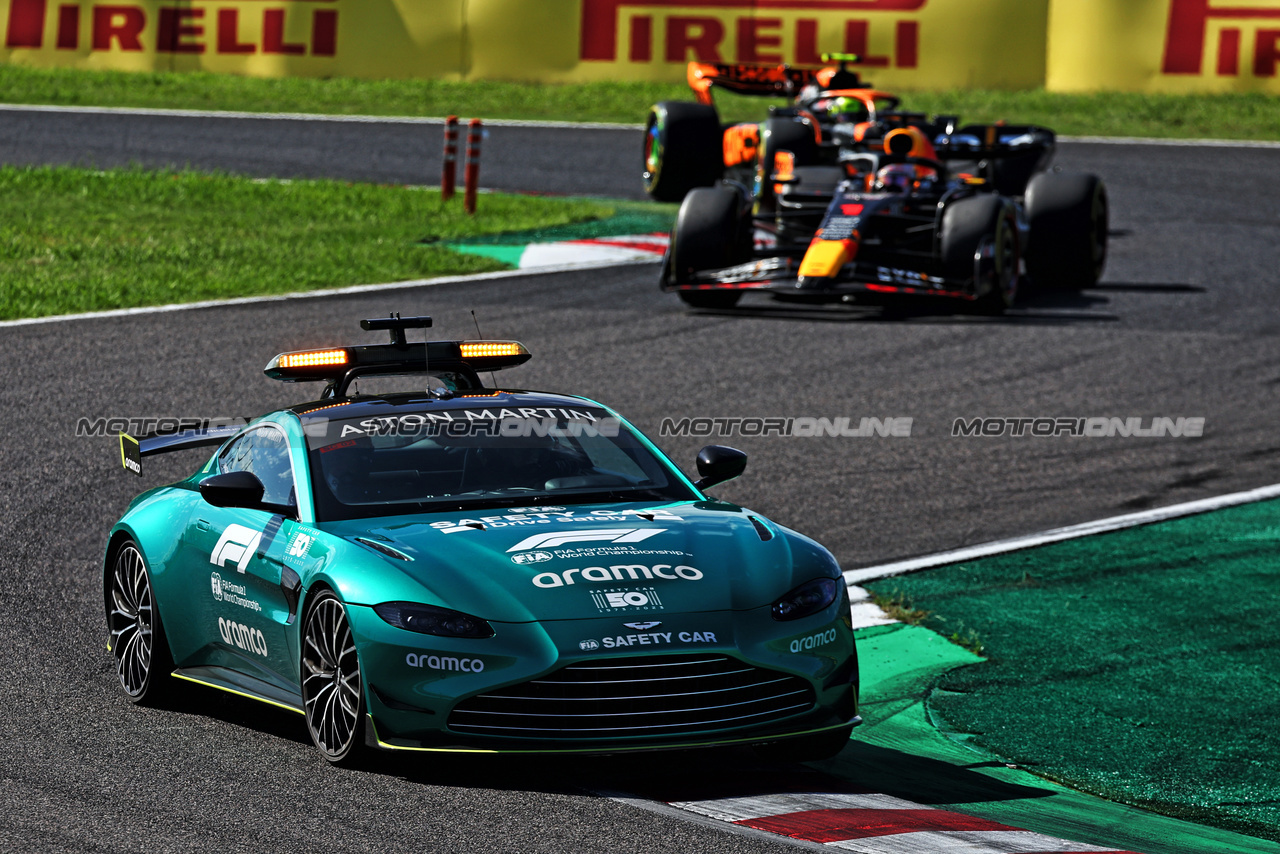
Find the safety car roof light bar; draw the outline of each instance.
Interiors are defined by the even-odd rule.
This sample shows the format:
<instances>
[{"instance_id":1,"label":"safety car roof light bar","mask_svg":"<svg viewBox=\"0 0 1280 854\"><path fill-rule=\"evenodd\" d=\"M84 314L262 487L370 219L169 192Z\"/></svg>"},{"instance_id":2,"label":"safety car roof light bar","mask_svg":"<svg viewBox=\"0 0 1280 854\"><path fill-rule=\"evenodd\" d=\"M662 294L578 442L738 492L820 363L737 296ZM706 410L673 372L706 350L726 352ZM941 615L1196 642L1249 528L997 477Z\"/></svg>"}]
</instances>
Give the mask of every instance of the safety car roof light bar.
<instances>
[{"instance_id":1,"label":"safety car roof light bar","mask_svg":"<svg viewBox=\"0 0 1280 854\"><path fill-rule=\"evenodd\" d=\"M360 376L380 375L384 376L417 374L448 375L459 392L484 388L477 374L482 371L494 371L522 364L532 357L521 342L501 340L408 342L405 333L406 329L431 327L431 317L402 317L394 314L387 318L361 320L361 327L367 331L388 330L392 336L388 344L360 345L283 353L273 358L264 369L266 376L285 382L304 382L323 381L329 384L321 397L325 399L344 397L351 381Z\"/></svg>"}]
</instances>

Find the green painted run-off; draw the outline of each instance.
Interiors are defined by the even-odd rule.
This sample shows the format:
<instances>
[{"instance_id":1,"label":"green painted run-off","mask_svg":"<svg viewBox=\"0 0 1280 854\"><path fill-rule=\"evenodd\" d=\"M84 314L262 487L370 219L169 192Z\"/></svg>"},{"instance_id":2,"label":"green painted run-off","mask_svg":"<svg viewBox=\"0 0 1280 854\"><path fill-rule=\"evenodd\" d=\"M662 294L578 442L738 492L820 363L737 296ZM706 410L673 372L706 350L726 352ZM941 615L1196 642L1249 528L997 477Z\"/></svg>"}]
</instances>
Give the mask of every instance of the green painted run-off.
<instances>
[{"instance_id":1,"label":"green painted run-off","mask_svg":"<svg viewBox=\"0 0 1280 854\"><path fill-rule=\"evenodd\" d=\"M903 783L903 797L951 807L1039 832L1145 853L1280 852L1280 827L1280 697L1280 502L1269 501L877 581L869 586L882 593L903 593L914 606L933 612L923 628L865 629L860 638L867 724L854 734L861 741L838 760L842 767L876 768ZM975 636L983 643L983 661L928 629L948 635ZM1133 807L1100 801L1003 765L1008 763ZM873 786L878 775L858 771L864 785Z\"/></svg>"}]
</instances>

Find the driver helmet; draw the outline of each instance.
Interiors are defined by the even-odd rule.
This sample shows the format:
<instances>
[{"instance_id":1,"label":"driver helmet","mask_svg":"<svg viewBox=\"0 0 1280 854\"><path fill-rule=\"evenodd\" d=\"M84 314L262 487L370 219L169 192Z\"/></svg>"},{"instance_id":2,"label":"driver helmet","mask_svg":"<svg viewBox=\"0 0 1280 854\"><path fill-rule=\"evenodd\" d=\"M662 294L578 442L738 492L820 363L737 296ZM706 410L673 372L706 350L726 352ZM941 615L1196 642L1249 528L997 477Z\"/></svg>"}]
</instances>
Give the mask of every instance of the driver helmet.
<instances>
[{"instance_id":1,"label":"driver helmet","mask_svg":"<svg viewBox=\"0 0 1280 854\"><path fill-rule=\"evenodd\" d=\"M910 192L914 185L916 176L914 166L899 163L882 167L876 174L875 189L883 191L905 193Z\"/></svg>"},{"instance_id":2,"label":"driver helmet","mask_svg":"<svg viewBox=\"0 0 1280 854\"><path fill-rule=\"evenodd\" d=\"M828 116L833 118L838 117L863 116L866 112L865 106L859 99L845 96L839 96L830 99L826 105L826 111Z\"/></svg>"}]
</instances>

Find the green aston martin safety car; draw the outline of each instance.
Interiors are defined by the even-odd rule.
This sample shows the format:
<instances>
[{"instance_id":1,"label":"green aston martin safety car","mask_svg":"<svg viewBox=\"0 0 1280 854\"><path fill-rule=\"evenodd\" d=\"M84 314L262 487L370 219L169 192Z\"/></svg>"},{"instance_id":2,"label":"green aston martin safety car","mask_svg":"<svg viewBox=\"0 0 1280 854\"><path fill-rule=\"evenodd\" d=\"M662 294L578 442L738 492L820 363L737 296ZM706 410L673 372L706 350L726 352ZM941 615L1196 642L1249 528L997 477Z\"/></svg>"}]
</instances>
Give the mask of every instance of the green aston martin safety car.
<instances>
[{"instance_id":1,"label":"green aston martin safety car","mask_svg":"<svg viewBox=\"0 0 1280 854\"><path fill-rule=\"evenodd\" d=\"M218 451L188 479L141 493L110 531L101 581L110 641L121 685L130 701L152 703L183 680L229 691L300 713L317 748L332 762L347 761L368 747L411 751L604 753L750 743L784 758L811 758L839 751L858 722L858 669L846 590L835 558L818 543L744 508L711 498L703 491L744 471L746 457L734 449L710 445L696 459L700 480L691 480L613 410L585 398L483 386L478 373L519 365L530 357L519 342L407 342L405 329L429 326L431 319L390 317L361 324L390 332L393 341L278 355L264 371L276 380L327 382L321 399L267 414L231 431L204 429L120 440L125 467L141 474L149 454L217 444ZM376 395L351 393L354 379L395 374L416 390Z\"/></svg>"}]
</instances>

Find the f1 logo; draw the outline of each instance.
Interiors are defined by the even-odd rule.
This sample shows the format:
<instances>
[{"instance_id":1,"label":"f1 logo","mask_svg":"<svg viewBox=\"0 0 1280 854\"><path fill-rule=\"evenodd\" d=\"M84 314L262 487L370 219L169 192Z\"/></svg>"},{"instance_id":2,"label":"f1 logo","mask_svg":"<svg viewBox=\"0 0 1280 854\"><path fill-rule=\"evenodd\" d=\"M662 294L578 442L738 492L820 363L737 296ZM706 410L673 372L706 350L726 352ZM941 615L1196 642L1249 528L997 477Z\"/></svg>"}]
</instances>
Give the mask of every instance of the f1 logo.
<instances>
[{"instance_id":1,"label":"f1 logo","mask_svg":"<svg viewBox=\"0 0 1280 854\"><path fill-rule=\"evenodd\" d=\"M255 531L238 524L231 524L220 536L211 554L210 563L224 568L228 561L234 562L238 571L244 574L248 563L258 546L262 535L262 531Z\"/></svg>"},{"instance_id":2,"label":"f1 logo","mask_svg":"<svg viewBox=\"0 0 1280 854\"><path fill-rule=\"evenodd\" d=\"M535 549L560 547L570 543L597 542L605 542L617 544L628 544L640 542L658 534L664 533L667 529L653 528L651 529L603 529L563 532L553 532L534 535L523 540L507 550L508 553Z\"/></svg>"}]
</instances>

